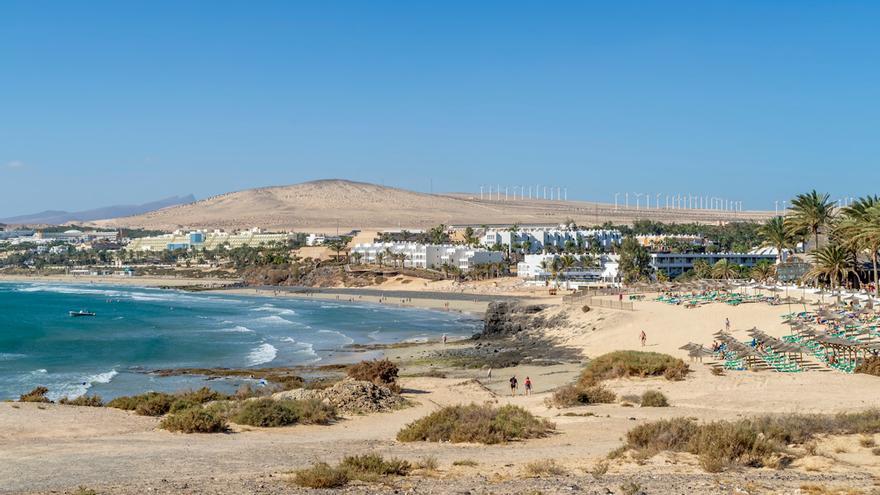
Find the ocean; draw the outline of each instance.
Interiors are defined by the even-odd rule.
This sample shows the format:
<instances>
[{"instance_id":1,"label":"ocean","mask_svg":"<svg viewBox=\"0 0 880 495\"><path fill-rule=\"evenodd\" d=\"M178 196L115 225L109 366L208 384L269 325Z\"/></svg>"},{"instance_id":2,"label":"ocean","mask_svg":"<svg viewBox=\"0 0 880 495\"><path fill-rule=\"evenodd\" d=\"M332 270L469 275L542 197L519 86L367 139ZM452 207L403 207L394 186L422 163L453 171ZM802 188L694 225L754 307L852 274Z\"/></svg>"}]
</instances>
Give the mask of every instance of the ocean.
<instances>
[{"instance_id":1,"label":"ocean","mask_svg":"<svg viewBox=\"0 0 880 495\"><path fill-rule=\"evenodd\" d=\"M117 286L40 283L0 283L0 400L13 399L37 386L48 386L50 399L96 393L105 399L149 391L171 391L208 386L229 393L248 379L213 379L197 376L161 377L147 372L158 369L223 367L248 368L309 365L351 357L344 349L347 345L437 339L444 333L452 337L473 335L481 326L478 320L462 314L354 302L258 297ZM70 317L68 311L94 311L95 317Z\"/></svg>"}]
</instances>

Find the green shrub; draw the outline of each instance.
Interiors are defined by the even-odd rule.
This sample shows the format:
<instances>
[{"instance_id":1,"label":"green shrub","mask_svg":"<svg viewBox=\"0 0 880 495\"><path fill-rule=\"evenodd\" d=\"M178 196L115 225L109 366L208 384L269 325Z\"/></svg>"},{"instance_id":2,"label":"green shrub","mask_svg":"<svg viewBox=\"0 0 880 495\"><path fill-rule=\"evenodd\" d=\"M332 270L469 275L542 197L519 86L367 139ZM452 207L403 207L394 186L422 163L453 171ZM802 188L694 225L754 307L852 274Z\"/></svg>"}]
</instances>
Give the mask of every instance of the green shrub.
<instances>
[{"instance_id":1,"label":"green shrub","mask_svg":"<svg viewBox=\"0 0 880 495\"><path fill-rule=\"evenodd\" d=\"M652 352L630 351L616 351L598 357L590 361L585 368L579 380L579 384L583 387L591 386L608 379L627 377L663 376L670 380L682 380L688 371L688 365L680 359L664 354Z\"/></svg>"},{"instance_id":2,"label":"green shrub","mask_svg":"<svg viewBox=\"0 0 880 495\"><path fill-rule=\"evenodd\" d=\"M625 448L633 450L643 457L649 457L661 451L672 451L687 452L697 455L704 470L711 472L718 472L730 466L767 466L779 463L787 453L786 446L790 444L805 444L811 441L818 435L874 434L880 432L880 410L874 409L861 412L832 415L796 415L764 416L736 421L721 421L700 425L693 421L683 418L656 421L640 425L627 432ZM806 448L807 454L816 449Z\"/></svg>"},{"instance_id":3,"label":"green shrub","mask_svg":"<svg viewBox=\"0 0 880 495\"><path fill-rule=\"evenodd\" d=\"M309 468L296 471L294 478L294 483L303 487L318 489L325 488L337 488L346 485L349 481L348 475L346 474L345 470L332 467L329 464L321 462L316 464Z\"/></svg>"},{"instance_id":4,"label":"green shrub","mask_svg":"<svg viewBox=\"0 0 880 495\"><path fill-rule=\"evenodd\" d=\"M343 459L338 468L344 470L349 479L355 479L363 481L374 481L380 477L389 476L406 476L412 468L411 464L404 460L393 458L386 460L381 455L371 453L362 455L348 456Z\"/></svg>"},{"instance_id":5,"label":"green shrub","mask_svg":"<svg viewBox=\"0 0 880 495\"><path fill-rule=\"evenodd\" d=\"M489 444L494 444L523 439L542 437L546 435L556 427L547 421L536 417L521 407L510 405L495 408L489 405L470 405L448 406L409 424L400 431L397 436L398 440L406 442L417 441L429 441L434 442L447 441L455 443L469 442Z\"/></svg>"},{"instance_id":6,"label":"green shrub","mask_svg":"<svg viewBox=\"0 0 880 495\"><path fill-rule=\"evenodd\" d=\"M613 403L616 399L615 393L600 385L586 387L582 387L578 385L568 385L556 390L551 397L547 401L549 405L561 408L588 404Z\"/></svg>"},{"instance_id":7,"label":"green shrub","mask_svg":"<svg viewBox=\"0 0 880 495\"><path fill-rule=\"evenodd\" d=\"M152 392L131 396L124 396L114 399L107 403L107 407L111 407L126 410L131 410L140 415L149 416L161 416L168 413L181 411L213 401L226 400L229 396L212 390L206 387L193 391L185 391L172 394L161 392Z\"/></svg>"},{"instance_id":8,"label":"green shrub","mask_svg":"<svg viewBox=\"0 0 880 495\"><path fill-rule=\"evenodd\" d=\"M311 424L327 424L337 417L336 410L333 406L325 404L318 400L274 400L270 398L245 401L232 417L232 421L239 424L262 427L277 427L291 425L296 423Z\"/></svg>"},{"instance_id":9,"label":"green shrub","mask_svg":"<svg viewBox=\"0 0 880 495\"><path fill-rule=\"evenodd\" d=\"M665 395L658 391L650 390L643 393L639 402L642 407L668 407L669 403Z\"/></svg>"},{"instance_id":10,"label":"green shrub","mask_svg":"<svg viewBox=\"0 0 880 495\"><path fill-rule=\"evenodd\" d=\"M59 404L77 406L100 407L104 405L101 397L96 395L90 396L83 395L74 399L68 399L66 396L58 400Z\"/></svg>"},{"instance_id":11,"label":"green shrub","mask_svg":"<svg viewBox=\"0 0 880 495\"><path fill-rule=\"evenodd\" d=\"M196 406L191 408L171 413L164 418L160 423L160 427L169 431L175 432L192 433L218 433L228 431L228 426L225 419L216 413L199 406Z\"/></svg>"},{"instance_id":12,"label":"green shrub","mask_svg":"<svg viewBox=\"0 0 880 495\"><path fill-rule=\"evenodd\" d=\"M389 387L395 392L399 392L399 387L396 382L398 377L399 369L393 362L387 359L381 359L382 360L363 361L351 366L347 370L347 375L355 380L368 381L378 385Z\"/></svg>"},{"instance_id":13,"label":"green shrub","mask_svg":"<svg viewBox=\"0 0 880 495\"><path fill-rule=\"evenodd\" d=\"M19 401L22 402L50 403L51 401L45 396L49 391L47 387L43 386L39 386L31 391L25 394L20 395Z\"/></svg>"},{"instance_id":14,"label":"green shrub","mask_svg":"<svg viewBox=\"0 0 880 495\"><path fill-rule=\"evenodd\" d=\"M167 414L171 409L171 407L175 400L174 397L168 394L161 393L157 393L138 403L135 408L135 413L144 416L161 416Z\"/></svg>"}]
</instances>

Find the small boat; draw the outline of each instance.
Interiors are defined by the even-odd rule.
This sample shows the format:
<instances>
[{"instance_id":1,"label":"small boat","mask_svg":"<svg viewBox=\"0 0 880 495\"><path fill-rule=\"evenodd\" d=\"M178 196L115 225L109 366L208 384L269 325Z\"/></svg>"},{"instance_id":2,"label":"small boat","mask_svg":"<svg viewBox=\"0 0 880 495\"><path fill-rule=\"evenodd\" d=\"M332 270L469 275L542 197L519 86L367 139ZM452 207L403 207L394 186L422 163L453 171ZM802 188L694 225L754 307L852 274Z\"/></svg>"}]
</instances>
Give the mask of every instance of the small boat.
<instances>
[{"instance_id":1,"label":"small boat","mask_svg":"<svg viewBox=\"0 0 880 495\"><path fill-rule=\"evenodd\" d=\"M96 316L96 313L82 310L78 311L69 311L69 315L72 317L95 316Z\"/></svg>"}]
</instances>

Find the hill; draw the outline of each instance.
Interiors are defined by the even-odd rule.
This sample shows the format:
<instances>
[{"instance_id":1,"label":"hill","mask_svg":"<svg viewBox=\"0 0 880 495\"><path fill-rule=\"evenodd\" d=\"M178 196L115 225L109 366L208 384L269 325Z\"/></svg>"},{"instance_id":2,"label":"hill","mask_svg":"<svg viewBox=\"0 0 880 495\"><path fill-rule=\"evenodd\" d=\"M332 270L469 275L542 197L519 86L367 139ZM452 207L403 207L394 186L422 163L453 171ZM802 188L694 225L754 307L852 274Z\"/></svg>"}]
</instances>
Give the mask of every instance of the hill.
<instances>
[{"instance_id":1,"label":"hill","mask_svg":"<svg viewBox=\"0 0 880 495\"><path fill-rule=\"evenodd\" d=\"M719 222L748 219L762 220L770 216L771 212L723 212L707 210L657 210L615 209L613 205L575 201L523 200L483 200L468 194L428 194L372 184L340 180L321 180L299 184L237 191L140 215L100 221L99 225L115 227L138 227L151 229L204 228L240 229L253 227L331 232L337 229L426 228L442 223L449 225L513 224L554 224L570 219L584 225L600 224L606 221L623 223L638 219L665 221Z\"/></svg>"},{"instance_id":2,"label":"hill","mask_svg":"<svg viewBox=\"0 0 880 495\"><path fill-rule=\"evenodd\" d=\"M1 219L3 223L14 224L41 225L61 225L73 222L87 222L102 219L138 215L170 206L194 202L195 198L192 194L185 196L174 196L151 202L138 205L117 205L75 212L59 210L47 210L42 212Z\"/></svg>"}]
</instances>

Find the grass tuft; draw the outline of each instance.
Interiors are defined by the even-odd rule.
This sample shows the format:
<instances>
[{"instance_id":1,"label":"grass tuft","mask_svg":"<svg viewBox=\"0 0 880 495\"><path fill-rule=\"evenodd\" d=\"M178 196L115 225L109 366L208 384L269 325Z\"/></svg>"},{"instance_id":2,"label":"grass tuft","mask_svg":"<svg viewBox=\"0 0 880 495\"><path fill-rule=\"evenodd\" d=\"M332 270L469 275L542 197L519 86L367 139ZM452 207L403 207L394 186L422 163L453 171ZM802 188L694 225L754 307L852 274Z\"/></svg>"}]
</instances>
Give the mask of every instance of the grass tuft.
<instances>
[{"instance_id":1,"label":"grass tuft","mask_svg":"<svg viewBox=\"0 0 880 495\"><path fill-rule=\"evenodd\" d=\"M536 417L521 407L510 405L495 408L490 405L471 405L448 406L409 424L398 433L397 439L404 442L421 441L439 442L444 441L456 443L470 442L488 444L495 444L524 439L544 437L556 427L552 423Z\"/></svg>"},{"instance_id":2,"label":"grass tuft","mask_svg":"<svg viewBox=\"0 0 880 495\"><path fill-rule=\"evenodd\" d=\"M300 486L315 489L323 489L338 488L346 485L349 481L348 475L344 470L333 467L326 463L322 462L316 464L309 468L296 471L294 478L294 483Z\"/></svg>"},{"instance_id":3,"label":"grass tuft","mask_svg":"<svg viewBox=\"0 0 880 495\"><path fill-rule=\"evenodd\" d=\"M563 476L567 474L566 470L552 459L545 459L541 460L536 460L528 463L523 467L523 471L526 476L531 477L558 476Z\"/></svg>"},{"instance_id":4,"label":"grass tuft","mask_svg":"<svg viewBox=\"0 0 880 495\"><path fill-rule=\"evenodd\" d=\"M557 390L547 400L548 405L560 408L591 404L612 403L616 400L615 394L606 388L600 385L596 385L584 388L577 385L568 385Z\"/></svg>"},{"instance_id":5,"label":"grass tuft","mask_svg":"<svg viewBox=\"0 0 880 495\"><path fill-rule=\"evenodd\" d=\"M452 465L455 466L459 466L474 467L479 465L480 464L476 461L468 458L469 459L462 459L454 461L453 461Z\"/></svg>"},{"instance_id":6,"label":"grass tuft","mask_svg":"<svg viewBox=\"0 0 880 495\"><path fill-rule=\"evenodd\" d=\"M347 456L335 467L323 462L318 463L309 468L296 471L293 482L297 485L310 488L338 488L344 486L353 480L368 482L374 482L386 477L399 476L407 476L413 467L409 462L395 458L386 459L377 454L370 454Z\"/></svg>"}]
</instances>

